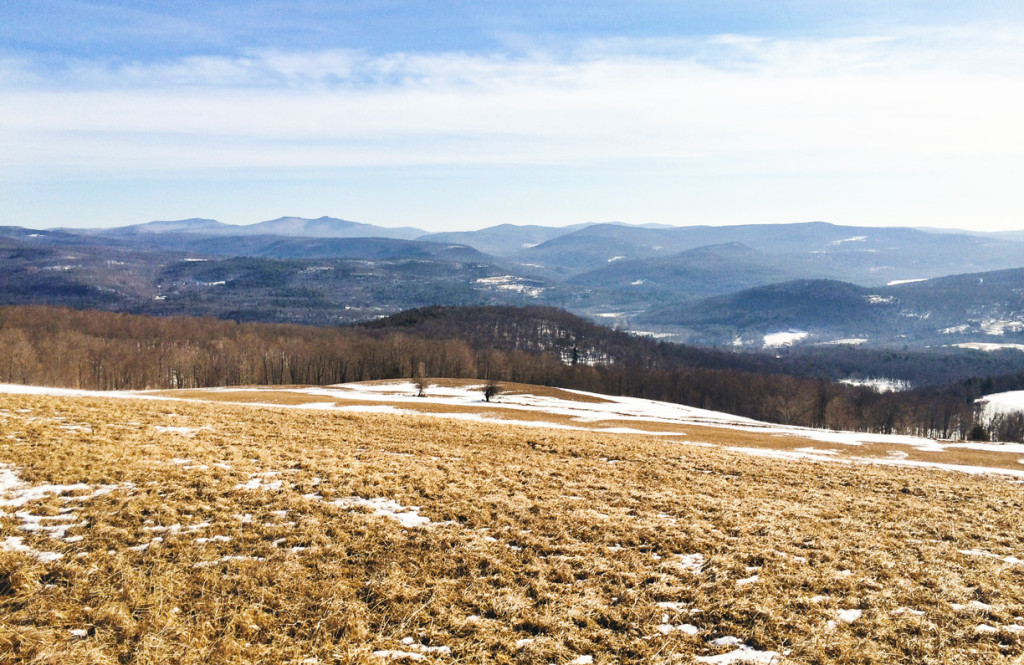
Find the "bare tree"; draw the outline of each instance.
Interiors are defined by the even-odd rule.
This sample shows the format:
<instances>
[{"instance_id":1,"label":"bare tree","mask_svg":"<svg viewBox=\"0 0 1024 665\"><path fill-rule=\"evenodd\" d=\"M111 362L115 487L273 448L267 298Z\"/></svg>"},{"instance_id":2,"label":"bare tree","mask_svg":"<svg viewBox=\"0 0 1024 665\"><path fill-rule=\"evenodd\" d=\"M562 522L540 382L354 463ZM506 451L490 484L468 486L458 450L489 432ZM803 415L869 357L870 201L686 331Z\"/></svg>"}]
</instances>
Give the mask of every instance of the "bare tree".
<instances>
[{"instance_id":1,"label":"bare tree","mask_svg":"<svg viewBox=\"0 0 1024 665\"><path fill-rule=\"evenodd\" d=\"M485 402L491 402L492 399L502 392L501 386L497 382L491 381L486 384L484 391L484 396Z\"/></svg>"}]
</instances>

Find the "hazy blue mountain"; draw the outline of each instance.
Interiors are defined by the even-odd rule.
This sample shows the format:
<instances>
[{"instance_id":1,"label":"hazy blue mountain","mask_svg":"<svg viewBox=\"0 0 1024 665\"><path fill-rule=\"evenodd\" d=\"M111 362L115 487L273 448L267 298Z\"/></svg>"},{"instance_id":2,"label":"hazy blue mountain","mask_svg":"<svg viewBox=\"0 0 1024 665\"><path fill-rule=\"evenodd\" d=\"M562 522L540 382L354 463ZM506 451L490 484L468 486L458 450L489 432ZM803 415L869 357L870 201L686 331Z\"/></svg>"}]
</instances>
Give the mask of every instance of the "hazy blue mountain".
<instances>
[{"instance_id":1,"label":"hazy blue mountain","mask_svg":"<svg viewBox=\"0 0 1024 665\"><path fill-rule=\"evenodd\" d=\"M269 235L203 237L189 234L165 234L148 241L146 247L168 251L184 251L200 255L223 256L240 256L285 259L343 258L373 260L386 259L442 257L452 261L493 263L491 258L475 249L464 245L375 237L325 238L293 237Z\"/></svg>"},{"instance_id":2,"label":"hazy blue mountain","mask_svg":"<svg viewBox=\"0 0 1024 665\"><path fill-rule=\"evenodd\" d=\"M791 269L783 259L760 252L739 242L700 247L668 256L642 259L624 259L612 261L597 269L571 277L566 283L574 287L597 289L619 289L641 300L677 299L728 293L752 287L790 280L805 276L806 272Z\"/></svg>"},{"instance_id":3,"label":"hazy blue mountain","mask_svg":"<svg viewBox=\"0 0 1024 665\"><path fill-rule=\"evenodd\" d=\"M200 218L192 218L183 220L165 221L157 221L110 229L92 230L105 235L126 235L149 234L178 233L211 234L212 235L229 234L242 227L225 224L216 220Z\"/></svg>"},{"instance_id":4,"label":"hazy blue mountain","mask_svg":"<svg viewBox=\"0 0 1024 665\"><path fill-rule=\"evenodd\" d=\"M277 235L325 238L354 237L371 237L405 239L414 239L425 234L424 230L408 227L390 228L338 219L324 216L316 219L308 219L297 217L284 217L243 227L250 233L262 235Z\"/></svg>"},{"instance_id":5,"label":"hazy blue mountain","mask_svg":"<svg viewBox=\"0 0 1024 665\"><path fill-rule=\"evenodd\" d=\"M564 229L503 225L473 233L418 235L435 241L378 237L310 237L319 233L375 233L377 228L334 219L284 218L245 227L201 219L159 222L103 231L0 229L0 302L63 304L121 310L239 317L240 307L254 308L263 319L303 322L354 321L428 304L532 304L560 307L601 322L703 344L763 346L764 336L792 331L792 341L807 344L862 338L867 345L929 346L965 343L1024 343L1024 244L989 234L932 233L915 229L848 227L820 223L681 228L599 224ZM480 250L484 247L507 253L515 245L521 249L500 257ZM523 250L524 240L554 236ZM455 238L473 240L479 247L445 240ZM253 233L253 229L276 230L289 235Z\"/></svg>"},{"instance_id":6,"label":"hazy blue mountain","mask_svg":"<svg viewBox=\"0 0 1024 665\"><path fill-rule=\"evenodd\" d=\"M557 237L585 228L589 224L580 224L563 227L546 227L548 226L503 224L474 231L434 233L420 236L419 240L465 244L491 255L500 256L509 256Z\"/></svg>"},{"instance_id":7,"label":"hazy blue mountain","mask_svg":"<svg viewBox=\"0 0 1024 665\"><path fill-rule=\"evenodd\" d=\"M596 270L612 262L624 260L648 260L704 246L741 242L767 255L775 255L791 270L806 276L825 276L866 285L883 285L891 281L941 276L961 272L971 272L1024 266L1024 243L990 237L956 234L937 234L906 228L847 227L817 222L801 224L653 229L614 224L594 225L573 233L563 235L516 254L515 258L525 263L540 264L568 276Z\"/></svg>"},{"instance_id":8,"label":"hazy blue mountain","mask_svg":"<svg viewBox=\"0 0 1024 665\"><path fill-rule=\"evenodd\" d=\"M112 236L147 234L182 233L222 236L276 235L298 237L331 238L368 237L411 239L424 235L423 230L408 227L396 228L383 227L323 216L316 219L296 217L284 217L259 223L243 225L231 225L212 220L198 218L174 221L157 221L117 228L100 230L102 234Z\"/></svg>"},{"instance_id":9,"label":"hazy blue mountain","mask_svg":"<svg viewBox=\"0 0 1024 665\"><path fill-rule=\"evenodd\" d=\"M766 343L765 335L789 332L806 335L799 343L827 343L839 340L860 340L869 345L892 345L937 346L970 343L1003 344L1024 342L1024 268L945 277L884 287L863 287L833 280L796 280L658 308L635 317L636 324L657 326L678 332L680 337L704 344L757 346Z\"/></svg>"}]
</instances>

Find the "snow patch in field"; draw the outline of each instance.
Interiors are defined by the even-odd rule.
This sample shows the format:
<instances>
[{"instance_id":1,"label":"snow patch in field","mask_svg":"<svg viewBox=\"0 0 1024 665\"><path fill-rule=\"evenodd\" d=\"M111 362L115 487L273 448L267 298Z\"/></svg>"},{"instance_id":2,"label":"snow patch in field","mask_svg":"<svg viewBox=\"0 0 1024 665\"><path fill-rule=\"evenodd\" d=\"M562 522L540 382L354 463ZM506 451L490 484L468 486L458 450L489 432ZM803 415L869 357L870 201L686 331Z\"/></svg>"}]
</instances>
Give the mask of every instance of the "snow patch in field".
<instances>
[{"instance_id":1,"label":"snow patch in field","mask_svg":"<svg viewBox=\"0 0 1024 665\"><path fill-rule=\"evenodd\" d=\"M200 562L193 564L193 568L204 568L213 566L222 563L237 561L254 561L261 562L265 560L263 557L236 555L226 556L216 560Z\"/></svg>"},{"instance_id":2,"label":"snow patch in field","mask_svg":"<svg viewBox=\"0 0 1024 665\"><path fill-rule=\"evenodd\" d=\"M210 428L199 428L179 426L155 426L154 430L159 433L171 433L190 438L192 438L199 432Z\"/></svg>"},{"instance_id":3,"label":"snow patch in field","mask_svg":"<svg viewBox=\"0 0 1024 665\"><path fill-rule=\"evenodd\" d=\"M764 348L774 348L790 346L809 337L809 333L804 331L786 331L767 334L763 336L763 344Z\"/></svg>"},{"instance_id":4,"label":"snow patch in field","mask_svg":"<svg viewBox=\"0 0 1024 665\"><path fill-rule=\"evenodd\" d=\"M0 549L25 554L33 557L42 562L51 562L59 559L63 557L62 553L41 551L24 545L22 537L7 537L4 541L0 542Z\"/></svg>"},{"instance_id":5,"label":"snow patch in field","mask_svg":"<svg viewBox=\"0 0 1024 665\"><path fill-rule=\"evenodd\" d=\"M924 611L914 609L906 607L899 607L891 613L897 615L908 614L912 616L920 617L925 615Z\"/></svg>"},{"instance_id":6,"label":"snow patch in field","mask_svg":"<svg viewBox=\"0 0 1024 665\"><path fill-rule=\"evenodd\" d=\"M670 563L693 574L698 575L703 571L706 561L704 555L700 553L688 554L679 555L673 558Z\"/></svg>"},{"instance_id":7,"label":"snow patch in field","mask_svg":"<svg viewBox=\"0 0 1024 665\"><path fill-rule=\"evenodd\" d=\"M799 448L794 450L794 452L812 455L836 455L840 454L840 451L833 449L818 449L811 447L806 447L804 448Z\"/></svg>"},{"instance_id":8,"label":"snow patch in field","mask_svg":"<svg viewBox=\"0 0 1024 665\"><path fill-rule=\"evenodd\" d=\"M19 511L14 514L22 523L19 528L24 531L31 532L43 533L55 539L66 540L66 532L73 528L89 526L87 521L71 523L58 523L62 522L69 522L77 518L73 513L65 513L52 516L43 516L35 515L25 511ZM51 525L50 522L59 522Z\"/></svg>"},{"instance_id":9,"label":"snow patch in field","mask_svg":"<svg viewBox=\"0 0 1024 665\"><path fill-rule=\"evenodd\" d=\"M847 624L852 624L861 618L863 614L863 611L859 609L847 609L838 611L838 616L839 620Z\"/></svg>"},{"instance_id":10,"label":"snow patch in field","mask_svg":"<svg viewBox=\"0 0 1024 665\"><path fill-rule=\"evenodd\" d=\"M752 663L760 665L769 665L780 662L781 657L778 652L757 650L746 645L742 645L734 651L714 656L699 656L694 659L699 663L706 663L710 665L729 665L741 663Z\"/></svg>"},{"instance_id":11,"label":"snow patch in field","mask_svg":"<svg viewBox=\"0 0 1024 665\"><path fill-rule=\"evenodd\" d=\"M251 490L278 491L283 488L283 481L277 481L264 483L264 478L268 475L277 475L275 471L269 473L257 474L250 478L248 482L235 485L234 488L238 490Z\"/></svg>"},{"instance_id":12,"label":"snow patch in field","mask_svg":"<svg viewBox=\"0 0 1024 665\"><path fill-rule=\"evenodd\" d=\"M427 659L425 655L417 653L398 650L379 650L372 653L373 657L389 660L413 660L418 661Z\"/></svg>"},{"instance_id":13,"label":"snow patch in field","mask_svg":"<svg viewBox=\"0 0 1024 665\"><path fill-rule=\"evenodd\" d=\"M420 507L406 507L391 499L381 498L367 499L360 497L350 497L328 502L332 505L344 508L370 508L374 515L392 518L405 528L423 527L431 523L430 519L419 514Z\"/></svg>"},{"instance_id":14,"label":"snow patch in field","mask_svg":"<svg viewBox=\"0 0 1024 665\"><path fill-rule=\"evenodd\" d=\"M1005 556L1001 556L987 551L976 549L968 549L964 550L959 550L959 553L969 556L975 556L996 559L1011 565L1024 565L1024 560L1011 555Z\"/></svg>"},{"instance_id":15,"label":"snow patch in field","mask_svg":"<svg viewBox=\"0 0 1024 665\"><path fill-rule=\"evenodd\" d=\"M44 499L49 496L58 496L64 503L83 502L109 493L119 489L132 489L131 483L120 486L94 486L83 483L64 485L49 484L31 485L20 478L12 466L0 463L0 517L9 515L2 508L24 508L27 504ZM27 510L16 510L13 516L21 522L20 529L30 533L39 533L67 543L82 541L82 536L67 536L67 530L88 526L88 521L75 522L77 507L66 507L56 515L37 515ZM21 537L9 537L0 544L0 549L21 552L32 555L41 561L51 561L61 557L58 553L39 551L25 545Z\"/></svg>"},{"instance_id":16,"label":"snow patch in field","mask_svg":"<svg viewBox=\"0 0 1024 665\"><path fill-rule=\"evenodd\" d=\"M599 428L595 431L606 433L623 434L640 434L650 436L686 436L685 432L657 432L624 427L613 427L611 428Z\"/></svg>"}]
</instances>

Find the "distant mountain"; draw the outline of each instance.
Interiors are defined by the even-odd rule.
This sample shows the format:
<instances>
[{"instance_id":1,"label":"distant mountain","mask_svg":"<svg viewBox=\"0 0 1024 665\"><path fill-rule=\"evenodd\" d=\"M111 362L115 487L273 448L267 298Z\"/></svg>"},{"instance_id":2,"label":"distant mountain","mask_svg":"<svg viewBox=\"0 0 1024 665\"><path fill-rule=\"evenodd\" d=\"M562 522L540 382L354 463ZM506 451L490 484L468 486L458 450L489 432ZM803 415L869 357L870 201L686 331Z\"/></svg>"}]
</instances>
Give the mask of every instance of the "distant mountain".
<instances>
[{"instance_id":1,"label":"distant mountain","mask_svg":"<svg viewBox=\"0 0 1024 665\"><path fill-rule=\"evenodd\" d=\"M326 238L344 238L367 237L406 239L415 239L425 234L424 230L408 227L390 228L338 219L324 216L316 219L308 219L297 217L284 217L243 227L249 233L259 235L275 235Z\"/></svg>"},{"instance_id":2,"label":"distant mountain","mask_svg":"<svg viewBox=\"0 0 1024 665\"><path fill-rule=\"evenodd\" d=\"M560 236L514 255L518 261L547 266L568 277L597 269L614 261L654 259L708 245L741 243L775 258L792 272L806 277L823 276L864 285L884 285L891 281L935 277L961 272L971 272L1024 266L1024 243L996 238L956 234L937 234L905 228L850 227L815 222L799 224L653 229L614 224L593 225L576 232Z\"/></svg>"},{"instance_id":3,"label":"distant mountain","mask_svg":"<svg viewBox=\"0 0 1024 665\"><path fill-rule=\"evenodd\" d=\"M956 276L871 288L830 280L800 280L744 290L736 293L659 308L636 317L637 324L659 326L677 331L681 337L695 343L750 346L771 345L770 335L778 335L781 342L822 343L850 340L875 346L912 344L916 346L989 343L996 344L1024 342L1024 268Z\"/></svg>"},{"instance_id":4,"label":"distant mountain","mask_svg":"<svg viewBox=\"0 0 1024 665\"><path fill-rule=\"evenodd\" d=\"M180 233L223 236L277 235L295 237L334 238L370 237L405 239L413 239L426 234L423 230L408 227L396 228L383 227L324 216L316 219L296 217L285 217L249 225L231 225L208 219L192 219L173 221L158 221L97 231L104 235L117 237L126 235Z\"/></svg>"},{"instance_id":5,"label":"distant mountain","mask_svg":"<svg viewBox=\"0 0 1024 665\"><path fill-rule=\"evenodd\" d=\"M101 234L114 236L121 235L177 233L207 234L212 235L228 234L239 228L211 219L192 218L183 220L169 221L157 221L117 228L98 230Z\"/></svg>"},{"instance_id":6,"label":"distant mountain","mask_svg":"<svg viewBox=\"0 0 1024 665\"><path fill-rule=\"evenodd\" d=\"M417 233L419 240L383 237L382 228L326 217L318 219L286 218L238 227L206 219L164 221L102 231L0 229L0 302L61 304L153 313L192 314L312 323L356 321L428 305L550 305L621 328L699 344L761 346L767 342L812 344L854 339L875 347L1024 342L1024 307L1020 303L1024 280L1024 243L983 235L926 232L917 229L849 227L821 223L686 228L597 224L564 228L503 225L468 233L423 234L411 228L391 231Z\"/></svg>"},{"instance_id":7,"label":"distant mountain","mask_svg":"<svg viewBox=\"0 0 1024 665\"><path fill-rule=\"evenodd\" d=\"M221 236L212 237L168 233L147 240L145 245L132 245L138 248L146 247L168 251L183 251L202 256L221 256L254 257L281 259L309 259L340 258L374 260L389 259L443 258L452 261L492 263L492 258L469 246L375 237L327 238L293 237L273 235Z\"/></svg>"},{"instance_id":8,"label":"distant mountain","mask_svg":"<svg viewBox=\"0 0 1024 665\"><path fill-rule=\"evenodd\" d=\"M747 288L795 279L802 276L801 271L792 270L785 260L756 250L740 243L726 243L695 248L677 254L641 259L617 259L595 270L576 275L566 281L572 287L595 289L617 290L623 294L622 299L654 302L669 301L729 293Z\"/></svg>"},{"instance_id":9,"label":"distant mountain","mask_svg":"<svg viewBox=\"0 0 1024 665\"><path fill-rule=\"evenodd\" d=\"M423 241L456 243L469 245L485 253L497 256L509 256L552 239L587 227L590 224L580 224L563 227L551 227L530 225L522 226L504 224L474 231L433 233L416 238Z\"/></svg>"}]
</instances>

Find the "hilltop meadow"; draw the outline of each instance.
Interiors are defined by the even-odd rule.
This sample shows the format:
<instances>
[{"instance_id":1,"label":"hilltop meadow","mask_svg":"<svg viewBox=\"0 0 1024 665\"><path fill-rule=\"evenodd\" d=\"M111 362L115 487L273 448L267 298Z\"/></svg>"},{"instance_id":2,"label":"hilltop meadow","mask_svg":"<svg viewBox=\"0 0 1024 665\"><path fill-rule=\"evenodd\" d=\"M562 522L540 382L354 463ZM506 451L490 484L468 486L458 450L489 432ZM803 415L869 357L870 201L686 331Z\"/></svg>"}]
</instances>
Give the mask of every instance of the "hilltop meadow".
<instances>
[{"instance_id":1,"label":"hilltop meadow","mask_svg":"<svg viewBox=\"0 0 1024 665\"><path fill-rule=\"evenodd\" d=\"M935 663L1024 663L1024 495L1018 476L823 460L777 459L731 450L730 444L774 446L780 435L711 425L644 433L533 422L501 422L392 411L380 404L354 407L224 403L215 391L185 400L165 396L0 394L0 661L14 663L528 663Z\"/></svg>"}]
</instances>

